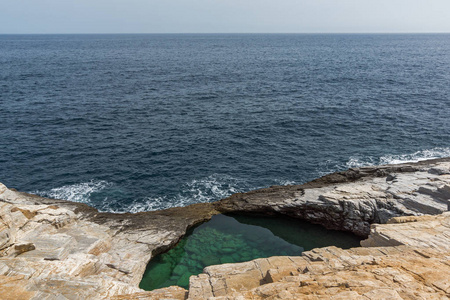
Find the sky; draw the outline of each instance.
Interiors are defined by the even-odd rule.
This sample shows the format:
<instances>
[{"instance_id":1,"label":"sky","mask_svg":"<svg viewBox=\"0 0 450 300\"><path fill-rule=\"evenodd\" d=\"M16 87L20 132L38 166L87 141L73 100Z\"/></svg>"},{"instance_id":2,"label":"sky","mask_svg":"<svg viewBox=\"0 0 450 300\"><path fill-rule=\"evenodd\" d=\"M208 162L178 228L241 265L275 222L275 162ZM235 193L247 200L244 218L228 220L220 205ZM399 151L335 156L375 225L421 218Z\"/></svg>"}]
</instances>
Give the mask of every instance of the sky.
<instances>
[{"instance_id":1,"label":"sky","mask_svg":"<svg viewBox=\"0 0 450 300\"><path fill-rule=\"evenodd\" d=\"M0 34L43 33L397 33L450 32L450 0L0 0Z\"/></svg>"}]
</instances>

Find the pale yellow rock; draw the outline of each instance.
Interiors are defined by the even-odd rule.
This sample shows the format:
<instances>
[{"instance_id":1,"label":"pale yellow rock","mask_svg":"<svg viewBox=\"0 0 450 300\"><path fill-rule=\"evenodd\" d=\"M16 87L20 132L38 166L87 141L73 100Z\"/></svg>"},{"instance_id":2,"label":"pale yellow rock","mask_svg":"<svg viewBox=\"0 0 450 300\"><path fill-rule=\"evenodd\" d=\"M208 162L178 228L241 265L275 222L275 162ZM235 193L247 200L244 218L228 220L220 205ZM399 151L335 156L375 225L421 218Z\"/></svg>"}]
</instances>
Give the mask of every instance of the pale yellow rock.
<instances>
[{"instance_id":1,"label":"pale yellow rock","mask_svg":"<svg viewBox=\"0 0 450 300\"><path fill-rule=\"evenodd\" d=\"M171 287L155 290L151 292L143 292L145 291L140 292L123 295L117 296L110 298L112 300L140 300L138 299L147 300L182 300L186 299L187 295L187 291L180 287L173 286Z\"/></svg>"},{"instance_id":2,"label":"pale yellow rock","mask_svg":"<svg viewBox=\"0 0 450 300\"><path fill-rule=\"evenodd\" d=\"M450 245L449 241L450 235L450 212L446 212L438 216L421 216L396 218L387 224L376 224L372 225L371 232L369 238L361 242L361 245L365 247L378 246L385 246L408 245L420 248L433 248L446 251L450 249Z\"/></svg>"},{"instance_id":3,"label":"pale yellow rock","mask_svg":"<svg viewBox=\"0 0 450 300\"><path fill-rule=\"evenodd\" d=\"M397 291L390 289L385 288L387 289L375 289L368 292L362 295L364 296L371 300L384 300L388 299L397 300L403 300L403 298L399 295Z\"/></svg>"}]
</instances>

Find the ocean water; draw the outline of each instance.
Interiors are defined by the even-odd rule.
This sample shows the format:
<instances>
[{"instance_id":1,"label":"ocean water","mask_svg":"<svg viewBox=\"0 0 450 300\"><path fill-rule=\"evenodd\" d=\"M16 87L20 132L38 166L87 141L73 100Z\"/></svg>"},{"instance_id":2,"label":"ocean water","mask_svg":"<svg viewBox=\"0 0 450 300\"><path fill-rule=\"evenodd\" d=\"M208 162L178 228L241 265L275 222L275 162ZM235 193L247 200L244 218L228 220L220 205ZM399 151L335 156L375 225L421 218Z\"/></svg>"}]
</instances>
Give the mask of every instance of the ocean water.
<instances>
[{"instance_id":1,"label":"ocean water","mask_svg":"<svg viewBox=\"0 0 450 300\"><path fill-rule=\"evenodd\" d=\"M308 251L314 248L330 246L336 246L346 249L353 247L358 247L361 239L351 233L328 230L319 225L315 225L302 221L285 217L265 217L234 215L216 215L209 221L189 231L187 235L173 248L167 252L157 256L150 261L140 284L141 289L150 290L177 285L189 289L189 276L201 274L204 268L211 265L249 261L258 258L277 256L300 256L303 251Z\"/></svg>"},{"instance_id":2,"label":"ocean water","mask_svg":"<svg viewBox=\"0 0 450 300\"><path fill-rule=\"evenodd\" d=\"M132 212L180 206L198 202L215 201L234 193L272 185L303 183L330 172L357 166L420 160L450 155L450 35L358 35L222 34L170 35L0 35L0 181L8 186L49 197L85 202L103 211Z\"/></svg>"}]
</instances>

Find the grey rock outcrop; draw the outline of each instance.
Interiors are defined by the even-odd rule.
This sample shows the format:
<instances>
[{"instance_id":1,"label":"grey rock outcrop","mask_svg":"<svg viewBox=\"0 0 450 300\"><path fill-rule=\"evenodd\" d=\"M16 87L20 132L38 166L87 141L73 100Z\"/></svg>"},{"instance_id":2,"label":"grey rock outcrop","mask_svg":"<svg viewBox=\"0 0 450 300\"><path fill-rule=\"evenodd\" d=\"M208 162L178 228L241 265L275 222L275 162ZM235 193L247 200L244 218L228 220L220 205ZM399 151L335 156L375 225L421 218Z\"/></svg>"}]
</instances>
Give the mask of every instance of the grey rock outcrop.
<instances>
[{"instance_id":1,"label":"grey rock outcrop","mask_svg":"<svg viewBox=\"0 0 450 300\"><path fill-rule=\"evenodd\" d=\"M368 236L371 223L386 223L390 218L408 215L415 216L425 214L439 214L447 210L450 197L450 159L441 159L432 161L410 164L370 167L355 169L328 175L303 185L293 186L278 186L246 193L237 194L216 203L216 209L223 212L248 212L279 213L307 220L311 222L320 224L331 229L350 231L361 236Z\"/></svg>"}]
</instances>

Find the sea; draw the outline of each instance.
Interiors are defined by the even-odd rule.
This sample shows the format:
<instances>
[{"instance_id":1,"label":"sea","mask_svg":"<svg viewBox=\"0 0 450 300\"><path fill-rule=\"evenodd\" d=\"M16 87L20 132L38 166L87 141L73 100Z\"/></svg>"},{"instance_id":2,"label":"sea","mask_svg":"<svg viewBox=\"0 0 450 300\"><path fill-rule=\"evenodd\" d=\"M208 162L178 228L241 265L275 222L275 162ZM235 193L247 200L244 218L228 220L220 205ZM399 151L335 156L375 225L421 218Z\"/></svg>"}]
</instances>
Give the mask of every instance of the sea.
<instances>
[{"instance_id":1,"label":"sea","mask_svg":"<svg viewBox=\"0 0 450 300\"><path fill-rule=\"evenodd\" d=\"M0 35L0 181L8 187L49 197L86 203L104 212L138 212L219 200L232 194L275 185L301 184L329 173L353 167L414 161L450 156L450 34L139 34L99 35Z\"/></svg>"}]
</instances>

